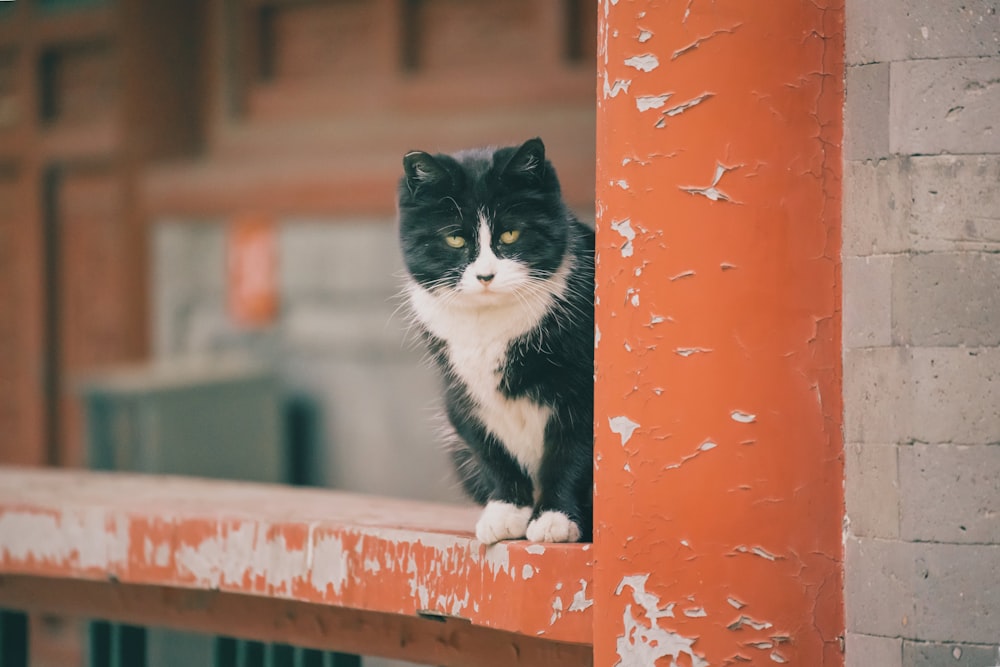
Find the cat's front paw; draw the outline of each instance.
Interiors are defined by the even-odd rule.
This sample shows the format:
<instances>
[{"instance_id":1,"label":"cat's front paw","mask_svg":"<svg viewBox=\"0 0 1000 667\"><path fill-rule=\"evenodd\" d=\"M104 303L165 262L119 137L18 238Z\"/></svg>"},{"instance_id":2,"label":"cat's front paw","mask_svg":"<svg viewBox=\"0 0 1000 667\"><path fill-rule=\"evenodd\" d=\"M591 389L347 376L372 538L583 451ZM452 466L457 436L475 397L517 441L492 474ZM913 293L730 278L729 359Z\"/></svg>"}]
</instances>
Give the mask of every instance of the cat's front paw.
<instances>
[{"instance_id":1,"label":"cat's front paw","mask_svg":"<svg viewBox=\"0 0 1000 667\"><path fill-rule=\"evenodd\" d=\"M519 507L509 503L498 501L490 501L484 509L476 525L476 536L479 541L489 545L506 539L519 539L524 537L532 512L532 507Z\"/></svg>"},{"instance_id":2,"label":"cat's front paw","mask_svg":"<svg viewBox=\"0 0 1000 667\"><path fill-rule=\"evenodd\" d=\"M581 536L581 530L577 523L561 512L549 510L543 512L528 524L526 534L527 539L534 542L577 542Z\"/></svg>"}]
</instances>

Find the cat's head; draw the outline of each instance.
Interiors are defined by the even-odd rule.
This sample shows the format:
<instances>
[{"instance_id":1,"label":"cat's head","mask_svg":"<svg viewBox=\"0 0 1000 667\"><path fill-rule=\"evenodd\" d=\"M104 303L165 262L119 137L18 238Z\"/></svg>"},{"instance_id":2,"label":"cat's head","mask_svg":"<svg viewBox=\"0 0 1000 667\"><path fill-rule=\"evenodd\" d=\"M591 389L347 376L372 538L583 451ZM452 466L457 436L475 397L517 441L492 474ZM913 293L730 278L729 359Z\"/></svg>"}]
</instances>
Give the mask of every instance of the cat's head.
<instances>
[{"instance_id":1,"label":"cat's head","mask_svg":"<svg viewBox=\"0 0 1000 667\"><path fill-rule=\"evenodd\" d=\"M520 146L466 151L452 155L409 152L403 159L404 175L399 184L398 201L401 245L406 267L414 281L429 292L447 296L458 305L483 305L510 302L536 290L559 270L566 253L568 233L567 211L561 199L559 183L552 165L546 160L543 142L535 137Z\"/></svg>"}]
</instances>

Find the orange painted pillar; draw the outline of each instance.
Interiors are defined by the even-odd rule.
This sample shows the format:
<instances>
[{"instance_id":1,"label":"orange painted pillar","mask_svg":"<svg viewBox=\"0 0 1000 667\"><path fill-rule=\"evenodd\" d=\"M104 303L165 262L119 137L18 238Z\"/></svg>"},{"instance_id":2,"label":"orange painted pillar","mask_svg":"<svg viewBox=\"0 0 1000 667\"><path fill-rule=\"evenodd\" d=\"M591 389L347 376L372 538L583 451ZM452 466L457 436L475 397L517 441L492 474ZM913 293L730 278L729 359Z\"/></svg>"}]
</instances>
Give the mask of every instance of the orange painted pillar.
<instances>
[{"instance_id":1,"label":"orange painted pillar","mask_svg":"<svg viewBox=\"0 0 1000 667\"><path fill-rule=\"evenodd\" d=\"M843 4L837 0L700 0L654 1L602 0L598 50L597 222L598 226L595 499L595 664L600 666L786 664L807 667L843 664L842 555L843 481L840 337L840 214L843 77Z\"/></svg>"}]
</instances>

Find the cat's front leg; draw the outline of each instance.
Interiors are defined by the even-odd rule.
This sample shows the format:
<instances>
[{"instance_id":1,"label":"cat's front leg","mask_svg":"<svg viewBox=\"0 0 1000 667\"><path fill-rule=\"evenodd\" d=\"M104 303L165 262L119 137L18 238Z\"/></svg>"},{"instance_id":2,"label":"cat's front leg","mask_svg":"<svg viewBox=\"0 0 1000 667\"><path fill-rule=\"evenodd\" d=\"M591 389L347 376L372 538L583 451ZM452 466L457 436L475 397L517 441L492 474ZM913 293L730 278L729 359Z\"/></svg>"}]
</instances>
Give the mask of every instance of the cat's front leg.
<instances>
[{"instance_id":1,"label":"cat's front leg","mask_svg":"<svg viewBox=\"0 0 1000 667\"><path fill-rule=\"evenodd\" d=\"M592 448L586 445L587 439L592 437L589 429L578 429L579 433L563 428L555 419L546 431L546 449L539 476L540 493L525 534L528 540L538 542L574 542L592 539Z\"/></svg>"},{"instance_id":2,"label":"cat's front leg","mask_svg":"<svg viewBox=\"0 0 1000 667\"><path fill-rule=\"evenodd\" d=\"M476 536L479 541L490 544L509 539L521 539L525 537L529 521L532 516L532 504L533 488L530 478L500 443L490 436L482 453L482 471L489 475L493 489L476 525Z\"/></svg>"}]
</instances>

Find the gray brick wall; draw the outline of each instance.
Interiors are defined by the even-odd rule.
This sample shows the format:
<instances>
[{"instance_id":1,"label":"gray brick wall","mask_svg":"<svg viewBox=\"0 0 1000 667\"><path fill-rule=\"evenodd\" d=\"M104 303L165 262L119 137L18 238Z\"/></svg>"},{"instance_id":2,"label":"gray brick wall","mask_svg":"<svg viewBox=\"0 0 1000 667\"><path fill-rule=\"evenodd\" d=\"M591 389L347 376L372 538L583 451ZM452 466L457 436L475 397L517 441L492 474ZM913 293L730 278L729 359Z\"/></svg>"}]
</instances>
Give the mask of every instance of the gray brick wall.
<instances>
[{"instance_id":1,"label":"gray brick wall","mask_svg":"<svg viewBox=\"0 0 1000 667\"><path fill-rule=\"evenodd\" d=\"M1000 251L1000 0L945 2L938 0L848 0L844 207L844 372L847 529L846 560L847 665L854 667L1000 666Z\"/></svg>"}]
</instances>

